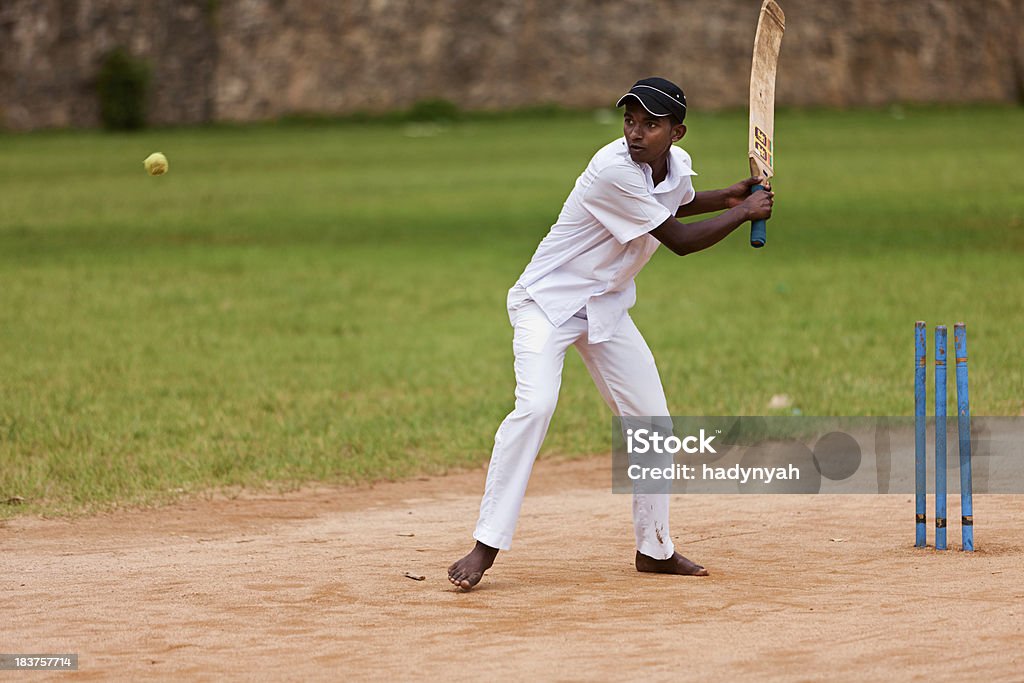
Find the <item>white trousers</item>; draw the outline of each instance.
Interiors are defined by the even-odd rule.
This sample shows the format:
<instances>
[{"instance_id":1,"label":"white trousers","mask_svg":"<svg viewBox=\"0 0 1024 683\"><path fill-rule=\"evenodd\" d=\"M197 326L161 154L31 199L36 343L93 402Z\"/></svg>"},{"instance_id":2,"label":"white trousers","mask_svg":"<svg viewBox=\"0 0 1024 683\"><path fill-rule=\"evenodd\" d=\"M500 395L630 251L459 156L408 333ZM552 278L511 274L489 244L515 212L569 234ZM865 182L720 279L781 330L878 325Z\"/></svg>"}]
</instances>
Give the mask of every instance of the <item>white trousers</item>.
<instances>
[{"instance_id":1,"label":"white trousers","mask_svg":"<svg viewBox=\"0 0 1024 683\"><path fill-rule=\"evenodd\" d=\"M553 326L536 303L527 300L511 306L509 311L514 330L515 407L497 430L474 538L486 545L504 550L509 550L534 462L543 442L556 406L565 355L570 345L575 345L604 399L617 416L668 416L668 410L663 388L653 356L641 334L628 314L622 319L613 339L592 345L587 340L587 320L575 317L558 327ZM633 519L637 550L655 559L667 559L675 553L669 529L669 495L633 493Z\"/></svg>"}]
</instances>

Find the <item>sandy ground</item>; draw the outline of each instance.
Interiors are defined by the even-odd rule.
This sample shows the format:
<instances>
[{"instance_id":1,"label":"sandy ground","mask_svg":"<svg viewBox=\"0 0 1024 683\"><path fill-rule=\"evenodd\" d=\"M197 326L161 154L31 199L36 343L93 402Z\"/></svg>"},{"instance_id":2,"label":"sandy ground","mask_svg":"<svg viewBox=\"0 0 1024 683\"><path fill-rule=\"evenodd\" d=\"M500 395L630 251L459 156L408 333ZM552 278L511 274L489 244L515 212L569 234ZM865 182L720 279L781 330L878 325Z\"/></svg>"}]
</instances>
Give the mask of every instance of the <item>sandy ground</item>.
<instances>
[{"instance_id":1,"label":"sandy ground","mask_svg":"<svg viewBox=\"0 0 1024 683\"><path fill-rule=\"evenodd\" d=\"M446 565L467 551L485 472L349 489L312 489L286 495L194 500L161 509L119 513L73 520L15 519L0 526L0 593L4 598L0 653L79 653L78 673L0 672L0 680L135 679L410 680L479 679L601 680L643 674L666 680L959 680L969 672L993 681L1024 679L1024 508L1019 497L975 496L976 554L959 552L959 524L951 520L949 553L913 549L913 503L910 496L677 496L673 502L673 533L680 551L709 568L710 578L639 575L634 569L629 495L611 495L607 457L569 463L540 461L534 473L514 550L502 554L477 591L457 593L446 580ZM950 519L958 519L959 501L950 498Z\"/></svg>"}]
</instances>

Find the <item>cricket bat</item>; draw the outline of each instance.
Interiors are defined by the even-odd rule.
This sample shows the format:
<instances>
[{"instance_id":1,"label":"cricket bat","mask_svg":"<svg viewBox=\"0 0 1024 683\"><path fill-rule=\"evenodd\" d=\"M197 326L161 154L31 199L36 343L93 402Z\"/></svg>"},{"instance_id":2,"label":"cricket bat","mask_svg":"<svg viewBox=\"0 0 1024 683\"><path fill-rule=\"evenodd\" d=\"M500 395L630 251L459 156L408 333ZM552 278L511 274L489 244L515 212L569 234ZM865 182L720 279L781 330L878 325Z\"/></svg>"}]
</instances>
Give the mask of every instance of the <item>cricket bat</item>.
<instances>
[{"instance_id":1,"label":"cricket bat","mask_svg":"<svg viewBox=\"0 0 1024 683\"><path fill-rule=\"evenodd\" d=\"M773 170L774 153L773 149L775 84L779 51L785 28L785 15L775 0L763 0L755 36L750 81L749 124L749 163L751 175L764 177L766 181L774 175ZM750 243L753 248L763 247L766 242L766 220L756 220L751 223ZM763 185L759 184L752 187L752 193L764 189Z\"/></svg>"}]
</instances>

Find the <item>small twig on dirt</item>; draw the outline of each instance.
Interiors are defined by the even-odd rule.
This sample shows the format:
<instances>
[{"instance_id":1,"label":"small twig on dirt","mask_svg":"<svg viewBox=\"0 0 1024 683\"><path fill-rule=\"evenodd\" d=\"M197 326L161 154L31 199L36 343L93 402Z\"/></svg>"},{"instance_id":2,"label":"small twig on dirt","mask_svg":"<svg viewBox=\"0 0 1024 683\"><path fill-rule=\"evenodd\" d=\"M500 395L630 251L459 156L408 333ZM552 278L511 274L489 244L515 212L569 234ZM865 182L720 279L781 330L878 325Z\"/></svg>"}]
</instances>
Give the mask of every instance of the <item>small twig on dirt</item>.
<instances>
[{"instance_id":1,"label":"small twig on dirt","mask_svg":"<svg viewBox=\"0 0 1024 683\"><path fill-rule=\"evenodd\" d=\"M400 537L413 537L416 535L413 533L397 533L396 535Z\"/></svg>"},{"instance_id":2,"label":"small twig on dirt","mask_svg":"<svg viewBox=\"0 0 1024 683\"><path fill-rule=\"evenodd\" d=\"M426 577L422 575L416 575L406 571L403 575L408 578L412 579L416 581L423 581Z\"/></svg>"},{"instance_id":3,"label":"small twig on dirt","mask_svg":"<svg viewBox=\"0 0 1024 683\"><path fill-rule=\"evenodd\" d=\"M761 533L758 531L749 531L745 532L739 532L728 534L715 535L704 537L697 539L689 541L689 543L694 543L701 542L714 539L724 538Z\"/></svg>"}]
</instances>

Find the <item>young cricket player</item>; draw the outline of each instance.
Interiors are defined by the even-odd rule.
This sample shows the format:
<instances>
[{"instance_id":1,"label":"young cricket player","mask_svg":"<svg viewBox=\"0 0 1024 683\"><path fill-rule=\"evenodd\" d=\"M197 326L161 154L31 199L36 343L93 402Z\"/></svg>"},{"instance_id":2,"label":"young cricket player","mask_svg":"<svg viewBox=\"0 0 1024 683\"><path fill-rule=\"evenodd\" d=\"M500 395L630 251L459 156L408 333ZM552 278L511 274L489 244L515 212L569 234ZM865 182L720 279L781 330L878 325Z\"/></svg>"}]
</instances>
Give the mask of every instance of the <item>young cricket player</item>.
<instances>
[{"instance_id":1,"label":"young cricket player","mask_svg":"<svg viewBox=\"0 0 1024 683\"><path fill-rule=\"evenodd\" d=\"M660 77L639 80L616 104L624 109L624 135L599 150L577 181L556 221L507 297L507 305L514 332L515 407L497 429L471 552L449 567L449 580L464 591L473 588L492 565L499 550L509 550L532 468L556 406L565 352L575 345L605 401L617 416L665 416L670 415L654 357L628 312L636 300L634 278L662 243L678 256L709 248L747 221L770 217L774 193L750 189L762 179L754 176L721 190L695 192L690 156L674 144L685 136L686 99L680 87ZM633 516L636 544L635 567L640 572L707 576L705 568L675 552L669 530L669 495L634 493ZM677 218L719 211L723 213L683 225Z\"/></svg>"}]
</instances>

